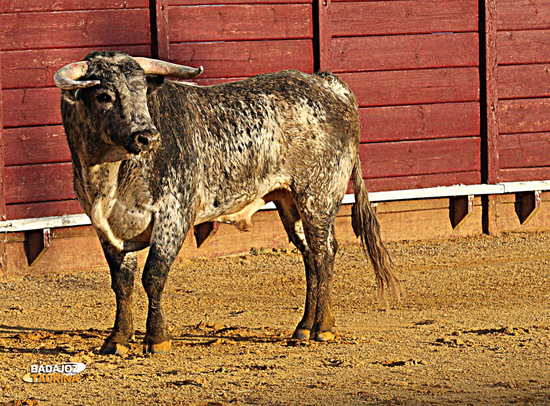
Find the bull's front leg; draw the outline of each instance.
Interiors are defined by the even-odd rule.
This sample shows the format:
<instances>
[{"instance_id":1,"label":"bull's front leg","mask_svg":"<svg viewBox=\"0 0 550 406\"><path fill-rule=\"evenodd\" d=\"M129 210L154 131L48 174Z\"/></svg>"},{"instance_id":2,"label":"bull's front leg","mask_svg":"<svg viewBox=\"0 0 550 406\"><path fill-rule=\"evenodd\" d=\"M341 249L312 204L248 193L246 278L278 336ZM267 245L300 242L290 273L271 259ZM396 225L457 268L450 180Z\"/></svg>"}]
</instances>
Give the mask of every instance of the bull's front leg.
<instances>
[{"instance_id":1,"label":"bull's front leg","mask_svg":"<svg viewBox=\"0 0 550 406\"><path fill-rule=\"evenodd\" d=\"M105 341L101 349L102 354L112 354L123 355L129 350L129 341L134 335L132 311L132 298L134 282L134 275L137 268L137 258L135 253L125 252L119 251L100 237L100 240L110 269L111 279L111 285L116 297L116 316L114 326L111 334Z\"/></svg>"},{"instance_id":2,"label":"bull's front leg","mask_svg":"<svg viewBox=\"0 0 550 406\"><path fill-rule=\"evenodd\" d=\"M142 283L147 294L149 303L143 351L151 354L168 352L171 346L170 339L161 302L163 289L171 266L183 244L186 235L190 227L190 221L185 218L181 218L176 210L168 210L164 213L155 215L155 221L152 241L142 277Z\"/></svg>"}]
</instances>

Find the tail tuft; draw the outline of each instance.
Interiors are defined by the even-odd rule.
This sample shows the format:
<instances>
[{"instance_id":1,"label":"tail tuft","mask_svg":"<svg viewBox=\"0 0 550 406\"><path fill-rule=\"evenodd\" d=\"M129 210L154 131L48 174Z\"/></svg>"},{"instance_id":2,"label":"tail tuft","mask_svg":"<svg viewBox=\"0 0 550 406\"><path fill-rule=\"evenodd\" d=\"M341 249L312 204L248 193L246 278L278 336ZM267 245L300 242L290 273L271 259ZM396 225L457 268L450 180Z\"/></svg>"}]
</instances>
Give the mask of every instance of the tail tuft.
<instances>
[{"instance_id":1,"label":"tail tuft","mask_svg":"<svg viewBox=\"0 0 550 406\"><path fill-rule=\"evenodd\" d=\"M359 158L357 156L353 170L352 177L354 186L355 202L352 208L352 225L355 235L361 238L361 244L365 252L369 257L373 265L378 288L383 298L385 290L388 287L400 301L401 294L401 286L393 271L393 267L391 259L381 239L380 232L380 226L375 214L370 204L367 191L362 178Z\"/></svg>"}]
</instances>

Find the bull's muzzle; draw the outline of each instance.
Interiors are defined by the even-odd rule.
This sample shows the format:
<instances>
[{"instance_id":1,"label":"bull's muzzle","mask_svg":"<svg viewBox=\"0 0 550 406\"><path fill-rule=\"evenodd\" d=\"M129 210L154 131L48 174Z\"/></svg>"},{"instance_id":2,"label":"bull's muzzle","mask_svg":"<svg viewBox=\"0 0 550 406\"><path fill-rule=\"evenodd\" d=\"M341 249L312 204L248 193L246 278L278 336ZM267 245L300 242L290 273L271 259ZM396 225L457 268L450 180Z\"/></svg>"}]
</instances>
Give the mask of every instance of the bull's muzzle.
<instances>
[{"instance_id":1,"label":"bull's muzzle","mask_svg":"<svg viewBox=\"0 0 550 406\"><path fill-rule=\"evenodd\" d=\"M155 128L152 129L144 130L134 133L133 136L136 144L139 148L141 153L145 153L150 151L155 148L159 141L160 137L159 131Z\"/></svg>"}]
</instances>

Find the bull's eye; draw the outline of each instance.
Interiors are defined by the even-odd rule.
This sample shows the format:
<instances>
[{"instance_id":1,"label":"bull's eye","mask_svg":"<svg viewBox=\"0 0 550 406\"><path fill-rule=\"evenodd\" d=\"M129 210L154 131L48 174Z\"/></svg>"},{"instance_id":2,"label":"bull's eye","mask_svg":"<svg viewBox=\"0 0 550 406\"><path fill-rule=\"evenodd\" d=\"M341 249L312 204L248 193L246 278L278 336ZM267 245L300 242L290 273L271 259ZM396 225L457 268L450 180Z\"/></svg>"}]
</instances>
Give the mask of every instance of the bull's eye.
<instances>
[{"instance_id":1,"label":"bull's eye","mask_svg":"<svg viewBox=\"0 0 550 406\"><path fill-rule=\"evenodd\" d=\"M96 95L96 100L100 103L108 103L112 102L112 98L109 94L104 92L105 93L100 93Z\"/></svg>"}]
</instances>

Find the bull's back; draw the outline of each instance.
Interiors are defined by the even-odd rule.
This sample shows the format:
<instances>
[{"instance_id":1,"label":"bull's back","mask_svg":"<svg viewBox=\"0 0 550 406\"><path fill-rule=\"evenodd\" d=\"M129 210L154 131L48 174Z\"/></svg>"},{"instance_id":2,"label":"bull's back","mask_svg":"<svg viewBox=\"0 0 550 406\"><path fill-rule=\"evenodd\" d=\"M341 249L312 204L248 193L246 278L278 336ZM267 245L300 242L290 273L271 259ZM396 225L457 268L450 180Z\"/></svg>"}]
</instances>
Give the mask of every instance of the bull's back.
<instances>
[{"instance_id":1,"label":"bull's back","mask_svg":"<svg viewBox=\"0 0 550 406\"><path fill-rule=\"evenodd\" d=\"M188 89L189 95L195 98L199 116L204 126L209 126L209 133L228 146L228 151L235 152L231 144L237 142L236 149L240 154L240 147L246 146L261 154L267 144L273 149L279 142L283 148L291 146L296 140L303 141L313 136L319 147L359 141L360 123L356 98L346 83L335 75L325 72L310 74L292 70L278 72L258 75L242 81L207 87L195 87Z\"/></svg>"}]
</instances>

